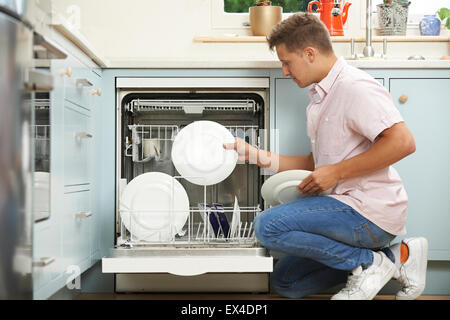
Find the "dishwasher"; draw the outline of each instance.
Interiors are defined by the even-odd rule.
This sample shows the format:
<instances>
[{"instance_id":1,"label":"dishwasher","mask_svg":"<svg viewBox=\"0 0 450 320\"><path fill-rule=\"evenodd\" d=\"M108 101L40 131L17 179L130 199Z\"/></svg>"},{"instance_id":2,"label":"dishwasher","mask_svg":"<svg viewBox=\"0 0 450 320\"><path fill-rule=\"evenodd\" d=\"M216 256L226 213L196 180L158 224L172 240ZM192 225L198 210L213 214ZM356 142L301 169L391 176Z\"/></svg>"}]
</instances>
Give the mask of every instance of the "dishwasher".
<instances>
[{"instance_id":1,"label":"dishwasher","mask_svg":"<svg viewBox=\"0 0 450 320\"><path fill-rule=\"evenodd\" d=\"M197 121L214 121L224 126L234 135L261 149L269 150L269 78L116 78L116 151L116 185L115 244L108 255L102 259L102 272L115 274L115 292L269 292L269 273L273 271L273 260L268 251L258 243L253 227L253 220L265 207L260 191L267 173L255 165L239 161L231 175L220 183L208 186L201 186L192 183L178 173L171 159L171 149L177 134L186 126ZM144 240L135 236L131 221L134 213L121 209L120 197L127 184L135 178L148 172L160 172L171 176L183 186L189 198L189 212L183 231L168 239L153 238ZM218 235L211 231L211 225L206 217L206 207L219 203L228 221L235 219L236 210L240 211L233 235L219 230ZM148 156L144 141L156 141L159 149L159 156Z\"/></svg>"}]
</instances>

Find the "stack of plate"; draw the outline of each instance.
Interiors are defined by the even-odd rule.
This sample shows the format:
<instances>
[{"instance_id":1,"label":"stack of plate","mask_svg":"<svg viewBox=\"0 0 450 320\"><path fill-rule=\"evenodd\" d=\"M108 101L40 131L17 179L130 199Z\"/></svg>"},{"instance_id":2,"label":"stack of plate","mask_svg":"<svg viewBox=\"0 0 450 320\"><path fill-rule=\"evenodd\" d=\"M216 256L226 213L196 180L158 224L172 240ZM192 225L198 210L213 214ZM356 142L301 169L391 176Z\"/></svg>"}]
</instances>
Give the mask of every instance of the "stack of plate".
<instances>
[{"instance_id":1,"label":"stack of plate","mask_svg":"<svg viewBox=\"0 0 450 320\"><path fill-rule=\"evenodd\" d=\"M153 172L140 175L131 181L126 187L121 196L120 211L123 224L135 238L145 241L168 241L174 238L176 234L183 234L183 228L189 216L189 201L187 193L179 181L172 177L166 174L158 172Z\"/></svg>"}]
</instances>

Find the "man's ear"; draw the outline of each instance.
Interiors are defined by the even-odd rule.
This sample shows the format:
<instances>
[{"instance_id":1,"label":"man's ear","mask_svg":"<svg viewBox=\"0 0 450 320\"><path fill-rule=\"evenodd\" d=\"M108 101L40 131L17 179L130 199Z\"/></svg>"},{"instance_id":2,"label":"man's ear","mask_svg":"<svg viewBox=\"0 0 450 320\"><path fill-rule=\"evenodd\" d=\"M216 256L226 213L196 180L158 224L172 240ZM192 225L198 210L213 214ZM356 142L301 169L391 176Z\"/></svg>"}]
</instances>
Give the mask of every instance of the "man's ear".
<instances>
[{"instance_id":1,"label":"man's ear","mask_svg":"<svg viewBox=\"0 0 450 320\"><path fill-rule=\"evenodd\" d=\"M314 62L318 53L318 52L315 48L311 47L307 47L303 50L303 54L310 63Z\"/></svg>"}]
</instances>

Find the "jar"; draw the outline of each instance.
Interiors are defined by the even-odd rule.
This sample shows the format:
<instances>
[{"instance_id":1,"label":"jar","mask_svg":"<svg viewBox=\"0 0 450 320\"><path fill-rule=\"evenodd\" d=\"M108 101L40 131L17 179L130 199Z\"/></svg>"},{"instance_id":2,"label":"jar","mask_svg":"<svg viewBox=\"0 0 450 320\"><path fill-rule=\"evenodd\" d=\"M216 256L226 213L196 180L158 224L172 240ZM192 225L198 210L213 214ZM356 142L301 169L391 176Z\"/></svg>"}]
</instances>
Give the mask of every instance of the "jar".
<instances>
[{"instance_id":1,"label":"jar","mask_svg":"<svg viewBox=\"0 0 450 320\"><path fill-rule=\"evenodd\" d=\"M419 26L420 32L422 36L439 36L440 34L441 22L439 18L435 15L425 15L421 21L420 20Z\"/></svg>"}]
</instances>

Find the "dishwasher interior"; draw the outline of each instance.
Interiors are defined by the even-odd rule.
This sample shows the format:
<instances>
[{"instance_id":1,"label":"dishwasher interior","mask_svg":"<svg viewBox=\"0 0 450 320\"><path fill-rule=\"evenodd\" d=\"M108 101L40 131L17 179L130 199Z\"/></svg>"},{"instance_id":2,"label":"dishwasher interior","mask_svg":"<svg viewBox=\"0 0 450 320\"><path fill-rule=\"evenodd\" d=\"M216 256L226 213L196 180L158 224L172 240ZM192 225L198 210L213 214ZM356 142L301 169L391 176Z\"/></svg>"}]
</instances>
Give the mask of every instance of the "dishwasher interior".
<instances>
[{"instance_id":1,"label":"dishwasher interior","mask_svg":"<svg viewBox=\"0 0 450 320\"><path fill-rule=\"evenodd\" d=\"M208 276L231 274L248 274L247 281L253 274L259 281L268 282L267 276L262 274L272 271L272 259L257 241L253 226L254 218L265 208L260 192L264 179L261 169L255 165L239 161L231 175L219 184L202 186L191 183L177 172L171 158L172 145L178 133L186 126L196 121L214 121L226 127L232 134L261 149L268 150L268 86L260 88L190 88L184 89L162 88L117 88L117 143L116 234L116 243L109 258L103 259L103 272L116 273L116 291L119 286L128 287L129 283L137 282L138 289L127 289L131 291L152 291L142 287L146 275ZM150 228L152 236L148 238L136 237L133 231L133 222L139 214L160 214L153 210L134 212L121 206L120 197L127 183L139 176L150 172L160 172L175 178L185 190L189 199L189 213L182 231L168 238L164 229ZM230 224L238 217L234 230L224 229L220 223L218 230L213 230L209 217L215 209L219 208ZM177 286L177 291L193 291L193 283L183 290ZM248 291L244 288L230 287L228 291ZM167 281L158 291L170 290ZM267 291L267 285L257 286L257 291ZM149 152L149 140L155 152ZM170 218L173 212L165 212ZM141 280L136 280L135 276L141 276ZM186 280L177 279L178 284ZM207 288L213 288L210 283ZM246 282L240 279L241 284Z\"/></svg>"}]
</instances>

